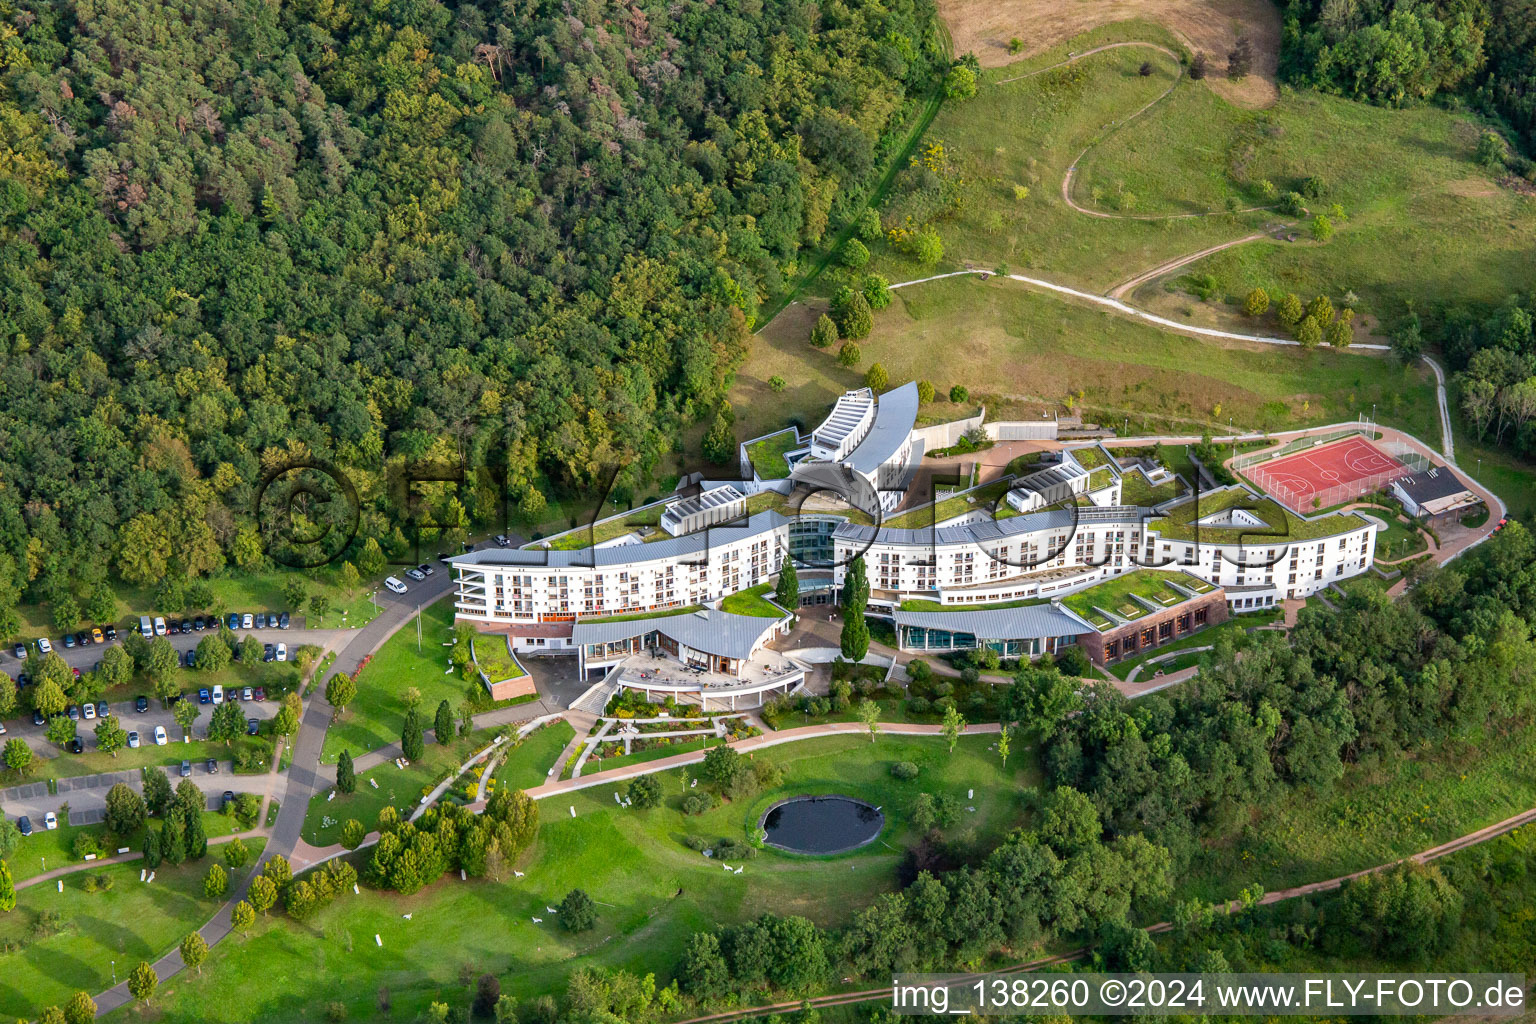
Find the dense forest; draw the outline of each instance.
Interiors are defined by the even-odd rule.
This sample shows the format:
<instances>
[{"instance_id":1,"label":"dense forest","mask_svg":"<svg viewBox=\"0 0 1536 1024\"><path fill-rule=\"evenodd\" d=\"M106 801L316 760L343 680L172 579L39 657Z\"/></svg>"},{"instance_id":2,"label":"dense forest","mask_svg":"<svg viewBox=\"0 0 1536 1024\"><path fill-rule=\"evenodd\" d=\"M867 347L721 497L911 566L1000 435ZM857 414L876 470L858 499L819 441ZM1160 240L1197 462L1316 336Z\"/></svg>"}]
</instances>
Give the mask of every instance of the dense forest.
<instances>
[{"instance_id":1,"label":"dense forest","mask_svg":"<svg viewBox=\"0 0 1536 1024\"><path fill-rule=\"evenodd\" d=\"M1536 3L1531 0L1289 0L1284 9L1281 72L1295 84L1393 106L1440 97L1462 102L1505 120L1512 127L1515 143L1529 155L1536 154ZM1519 158L1511 165L1522 174L1533 167L1528 159Z\"/></svg>"},{"instance_id":2,"label":"dense forest","mask_svg":"<svg viewBox=\"0 0 1536 1024\"><path fill-rule=\"evenodd\" d=\"M642 487L679 443L680 429L718 406L764 298L783 291L822 240L857 214L879 168L947 67L930 0L655 0L291 2L0 0L0 514L0 592L42 600L99 591L111 559L152 549L162 573L191 575L264 560L249 513L263 474L291 460L318 459L344 467L362 491L362 535L385 539L393 528L382 482L391 467L420 460L490 466L531 519L562 494L591 485L605 464L628 463L620 483ZM460 494L464 515L487 522L501 494Z\"/></svg>"}]
</instances>

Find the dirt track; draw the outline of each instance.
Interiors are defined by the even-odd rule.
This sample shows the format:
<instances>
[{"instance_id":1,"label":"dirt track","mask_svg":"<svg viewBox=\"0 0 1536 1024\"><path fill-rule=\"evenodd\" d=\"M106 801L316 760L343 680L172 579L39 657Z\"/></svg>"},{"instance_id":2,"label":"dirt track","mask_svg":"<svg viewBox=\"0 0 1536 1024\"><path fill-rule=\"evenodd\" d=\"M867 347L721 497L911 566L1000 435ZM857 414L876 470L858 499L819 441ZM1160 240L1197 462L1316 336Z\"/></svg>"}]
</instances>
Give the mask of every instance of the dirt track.
<instances>
[{"instance_id":1,"label":"dirt track","mask_svg":"<svg viewBox=\"0 0 1536 1024\"><path fill-rule=\"evenodd\" d=\"M1230 101L1246 107L1267 107L1278 98L1275 80L1280 30L1280 13L1269 0L1073 0L1069 4L1056 0L939 0L939 12L951 31L956 55L973 52L984 67L1002 66L1036 54L1101 25L1138 18L1163 25L1191 51L1207 53L1214 72L1206 81L1213 90ZM1229 81L1223 75L1227 56L1240 32L1253 43L1254 71L1242 81ZM1008 40L1017 37L1025 44L1018 54L1008 53Z\"/></svg>"}]
</instances>

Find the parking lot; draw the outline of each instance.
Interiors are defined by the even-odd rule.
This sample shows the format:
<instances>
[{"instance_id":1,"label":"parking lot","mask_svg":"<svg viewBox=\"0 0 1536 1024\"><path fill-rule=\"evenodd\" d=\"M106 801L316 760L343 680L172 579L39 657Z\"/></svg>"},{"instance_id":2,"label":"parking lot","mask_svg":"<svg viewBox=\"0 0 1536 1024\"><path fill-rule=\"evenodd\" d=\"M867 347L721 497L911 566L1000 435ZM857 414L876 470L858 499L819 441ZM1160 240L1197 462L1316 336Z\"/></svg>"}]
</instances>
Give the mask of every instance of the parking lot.
<instances>
[{"instance_id":1,"label":"parking lot","mask_svg":"<svg viewBox=\"0 0 1536 1024\"><path fill-rule=\"evenodd\" d=\"M49 810L57 813L67 805L69 825L92 825L103 820L107 794L114 785L123 783L142 795L142 780L139 769L57 780L57 793L49 793L46 782L29 783L0 791L0 801L4 806L6 816L13 821L23 815L30 817L34 830L43 828L43 817ZM234 774L232 762L218 762L219 772L213 775L207 774L203 759L191 762L191 780L205 793L208 810L219 810L224 791L268 795L285 778L268 773L240 775ZM181 779L179 766L166 766L164 770L174 787Z\"/></svg>"}]
</instances>

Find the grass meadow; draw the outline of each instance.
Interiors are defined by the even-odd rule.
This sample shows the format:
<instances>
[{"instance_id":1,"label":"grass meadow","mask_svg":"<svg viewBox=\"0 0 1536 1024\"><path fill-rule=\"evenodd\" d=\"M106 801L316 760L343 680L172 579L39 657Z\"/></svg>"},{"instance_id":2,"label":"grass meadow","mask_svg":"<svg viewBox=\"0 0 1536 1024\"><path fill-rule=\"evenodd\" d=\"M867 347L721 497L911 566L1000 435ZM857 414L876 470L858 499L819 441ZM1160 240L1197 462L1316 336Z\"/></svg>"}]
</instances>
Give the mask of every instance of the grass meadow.
<instances>
[{"instance_id":1,"label":"grass meadow","mask_svg":"<svg viewBox=\"0 0 1536 1024\"><path fill-rule=\"evenodd\" d=\"M0 917L0 942L16 948L5 955L5 970L0 980L0 1012L18 1019L34 1019L46 1005L63 1005L75 991L98 992L111 986L114 967L119 981L141 960L155 961L213 916L223 901L205 898L201 886L210 864L224 864L219 847L210 847L208 857L173 868L162 864L152 885L139 882L139 863L113 865L65 876L62 893L52 881L18 891L16 909ZM86 878L110 879L111 889L87 892ZM249 839L253 864L265 844L264 838ZM233 888L249 868L231 874Z\"/></svg>"},{"instance_id":2,"label":"grass meadow","mask_svg":"<svg viewBox=\"0 0 1536 1024\"><path fill-rule=\"evenodd\" d=\"M308 996L314 976L329 978L328 998L346 1003L349 1019L372 1019L381 987L388 989L395 1019L412 1020L434 996L468 997L461 970L472 980L486 970L503 978L503 991L518 997L561 991L572 969L589 964L667 975L691 931L754 917L764 911L803 914L823 924L838 924L896 884L895 871L907 843L917 838L905 815L920 791L948 792L974 808L951 832L989 845L1026 820L1035 772L1027 756L1016 755L1004 771L987 736L963 737L951 756L940 738L883 736L873 745L862 735L803 741L756 752L785 768L782 786L690 819L677 810L686 782L682 770L663 773L664 807L648 812L616 807L613 786L601 786L542 802L540 838L519 866L526 876L498 882L448 877L411 898L369 891L341 898L305 926L274 918L259 921L250 939L217 952L200 977L180 977L164 986L157 1002L163 1022L321 1021L325 1002ZM766 849L745 863L742 875L725 875L720 865L681 845L682 835L741 839L769 804L790 795L831 792L852 794L884 807L888 824L879 841L849 854L826 858L799 857ZM595 930L575 936L562 932L548 910L573 887L583 887L599 904ZM893 780L888 768L899 759L919 762L923 773L910 783ZM238 1001L219 997L235 987L242 993Z\"/></svg>"},{"instance_id":3,"label":"grass meadow","mask_svg":"<svg viewBox=\"0 0 1536 1024\"><path fill-rule=\"evenodd\" d=\"M407 708L404 697L406 690L415 686L423 697L417 710L429 730L439 702L447 698L456 715L470 685L456 673L446 673L449 666L447 643L453 639L453 603L444 599L426 607L420 614L420 643L415 619L394 633L359 673L357 697L327 730L322 758L327 763L334 763L344 748L354 756L399 741Z\"/></svg>"},{"instance_id":4,"label":"grass meadow","mask_svg":"<svg viewBox=\"0 0 1536 1024\"><path fill-rule=\"evenodd\" d=\"M1406 369L1378 356L1322 348L1312 351L1239 342L1197 341L1119 316L1036 292L1012 281L958 277L897 290L892 306L876 315L874 333L862 343L862 367L846 370L827 352L812 348L791 321L771 324L757 339L751 355L736 377L738 424L783 421L787 412L814 424L842 391L861 383L861 369L880 361L895 384L910 379L931 379L942 393L958 382L991 408L1009 404L1049 408L1070 398L1088 419L1120 426L1124 417L1155 432L1227 431L1229 416L1238 427L1278 430L1350 420L1375 408L1380 421L1431 439L1439 438L1432 377L1421 367ZM774 374L794 382L771 404L753 400Z\"/></svg>"}]
</instances>

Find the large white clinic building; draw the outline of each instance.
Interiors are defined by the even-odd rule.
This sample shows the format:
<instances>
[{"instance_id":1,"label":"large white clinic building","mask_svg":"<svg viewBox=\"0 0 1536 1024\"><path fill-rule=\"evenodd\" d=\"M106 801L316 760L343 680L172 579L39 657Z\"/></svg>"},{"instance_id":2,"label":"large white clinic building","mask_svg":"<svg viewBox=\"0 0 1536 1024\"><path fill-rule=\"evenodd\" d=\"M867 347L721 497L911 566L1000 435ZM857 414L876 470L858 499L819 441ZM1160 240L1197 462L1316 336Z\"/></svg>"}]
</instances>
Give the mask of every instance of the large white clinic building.
<instances>
[{"instance_id":1,"label":"large white clinic building","mask_svg":"<svg viewBox=\"0 0 1536 1024\"><path fill-rule=\"evenodd\" d=\"M457 614L466 620L506 630L515 650L573 651L572 625L589 619L649 615L695 607L714 608L726 597L773 580L789 556L799 565L828 568L834 586L855 557L863 556L871 589L870 611L894 614L905 601L920 600L957 610L1007 602L1054 599L1134 569L1168 567L1222 588L1232 611L1268 608L1288 598L1304 597L1369 569L1374 557L1376 523L1352 513L1305 518L1239 485L1146 507L1098 502L1119 500L1121 469L1102 447L1093 461L1107 461L1115 482L1090 490L1072 485L1068 502L1015 514L1018 505L1034 508L1040 491L1019 485L1027 499L995 517L978 509L919 530L870 525L871 516L822 511L796 515L793 501L771 493L757 511L734 493L728 496L738 518L674 536L656 530L648 540L633 536L571 551L552 546L474 551L450 560L458 580ZM879 409L845 408L849 433L824 437L824 452L852 458L876 436ZM887 430L869 464L877 474L902 463L909 441ZM1083 478L1077 458L1064 451L1056 476L1075 483ZM850 442L865 418L870 420L863 438ZM825 458L812 458L812 464L842 465ZM915 404L906 418L910 434Z\"/></svg>"}]
</instances>

